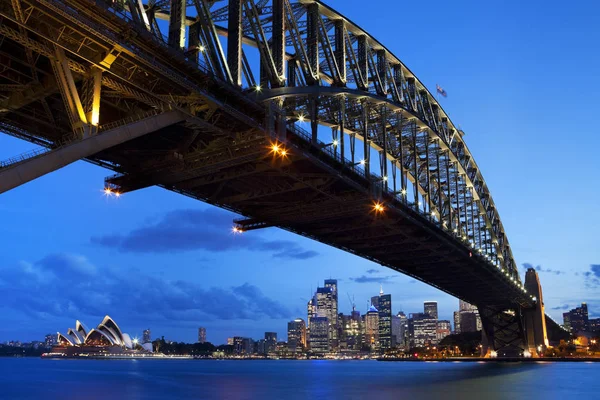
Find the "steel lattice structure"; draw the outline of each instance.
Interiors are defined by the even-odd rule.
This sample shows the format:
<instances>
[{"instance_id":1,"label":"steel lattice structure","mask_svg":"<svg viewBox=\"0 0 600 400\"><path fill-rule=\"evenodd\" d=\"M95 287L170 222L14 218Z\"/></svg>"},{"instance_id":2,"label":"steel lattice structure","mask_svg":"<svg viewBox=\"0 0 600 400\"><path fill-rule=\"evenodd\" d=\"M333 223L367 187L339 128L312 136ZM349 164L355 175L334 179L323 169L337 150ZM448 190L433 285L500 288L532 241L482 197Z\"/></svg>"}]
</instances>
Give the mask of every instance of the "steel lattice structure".
<instances>
[{"instance_id":1,"label":"steel lattice structure","mask_svg":"<svg viewBox=\"0 0 600 400\"><path fill-rule=\"evenodd\" d=\"M519 324L520 309L535 307L536 301L522 285L506 234L483 176L464 141L463 136L425 86L394 54L354 23L321 2L310 0L168 0L144 2L137 0L0 0L0 130L46 148L0 163L0 193L81 158L118 172L106 180L106 187L121 193L156 185L244 214L248 218L237 222L239 230L277 226L348 251L403 272L479 306L497 330L494 348L515 346L500 334L513 314L501 314L507 308L518 310L512 324Z\"/></svg>"}]
</instances>

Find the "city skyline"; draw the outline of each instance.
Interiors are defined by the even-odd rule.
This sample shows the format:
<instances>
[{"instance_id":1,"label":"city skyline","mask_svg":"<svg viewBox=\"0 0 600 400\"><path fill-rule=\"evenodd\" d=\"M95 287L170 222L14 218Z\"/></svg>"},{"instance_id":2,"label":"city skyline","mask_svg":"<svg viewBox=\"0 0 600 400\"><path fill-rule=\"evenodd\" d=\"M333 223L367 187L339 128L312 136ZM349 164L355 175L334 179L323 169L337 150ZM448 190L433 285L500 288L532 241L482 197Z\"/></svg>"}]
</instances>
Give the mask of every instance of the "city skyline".
<instances>
[{"instance_id":1,"label":"city skyline","mask_svg":"<svg viewBox=\"0 0 600 400\"><path fill-rule=\"evenodd\" d=\"M406 312L425 300L438 299L440 318L452 320L455 299L424 284L373 263L277 229L234 235L229 232L235 215L155 187L107 199L101 191L107 170L82 162L77 163L2 195L0 206L5 250L0 275L1 311L6 323L0 330L0 340L12 340L20 331L31 340L60 329L76 317L92 320L107 314L132 322L129 331L141 331L151 325L153 332L164 332L167 337L191 341L199 324L207 327L208 336L226 337L230 325L251 332L254 325L265 325L282 335L284 323L303 314L310 287L326 276L337 276L363 311L361 301L375 295L381 283ZM526 18L534 13L534 6L519 4L522 14L505 18L512 7L460 9L440 1L438 10L449 19L461 19L461 25L452 30L434 26L422 39L437 43L434 47L389 45L431 90L439 82L449 94L441 104L463 128L495 198L523 277L526 264L537 267L543 285L547 312L559 322L564 312L587 300L593 317L599 315L600 258L595 247L596 227L600 215L595 203L599 189L593 186L598 170L593 153L597 139L592 127L580 119L550 119L545 110L557 109L574 116L593 112L594 92L600 87L595 77L594 57L581 49L592 48L598 37L592 17L577 5L563 11L547 10L541 20L556 27L558 33L537 34L540 22ZM389 26L378 24L378 11L332 0L331 4L381 40L395 35ZM0 134L3 159L32 149L33 145ZM576 51L578 72L558 96L552 70L566 70L576 67L571 62ZM575 207L566 207L572 196L562 182L591 190ZM574 174L566 168L547 173L557 153L565 165L580 165L580 173ZM427 6L416 4L390 4L391 12L423 12ZM340 293L340 310L349 311L346 290ZM561 23L576 18L580 21L577 33ZM556 44L565 44L563 57L554 58ZM499 28L482 32L482 20ZM408 29L420 29L421 24L407 20ZM565 132L577 132L578 141L565 137ZM431 51L437 52L436 63L430 61ZM567 98L578 98L577 105L563 100ZM508 33L503 25L508 19L511 25ZM531 55L531 41L538 51ZM578 145L583 140L590 142L589 146ZM489 124L502 118L502 124ZM128 307L122 307L123 294Z\"/></svg>"}]
</instances>

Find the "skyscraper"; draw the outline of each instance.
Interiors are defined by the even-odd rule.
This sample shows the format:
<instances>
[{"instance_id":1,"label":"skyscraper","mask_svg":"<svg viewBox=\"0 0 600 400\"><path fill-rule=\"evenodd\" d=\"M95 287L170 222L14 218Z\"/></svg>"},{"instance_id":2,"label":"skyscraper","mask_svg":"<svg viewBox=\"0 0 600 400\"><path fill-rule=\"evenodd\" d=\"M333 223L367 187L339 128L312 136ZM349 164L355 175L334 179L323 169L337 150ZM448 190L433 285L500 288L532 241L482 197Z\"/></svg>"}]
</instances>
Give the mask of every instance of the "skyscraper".
<instances>
[{"instance_id":1,"label":"skyscraper","mask_svg":"<svg viewBox=\"0 0 600 400\"><path fill-rule=\"evenodd\" d=\"M581 306L571 310L568 312L563 314L564 325L566 329L567 329L573 333L577 333L581 331L585 331L589 330L589 319L587 305L586 303L582 303Z\"/></svg>"},{"instance_id":2,"label":"skyscraper","mask_svg":"<svg viewBox=\"0 0 600 400\"><path fill-rule=\"evenodd\" d=\"M275 332L265 332L264 336L265 344L265 353L267 354L274 351L276 347L277 341L277 333Z\"/></svg>"},{"instance_id":3,"label":"skyscraper","mask_svg":"<svg viewBox=\"0 0 600 400\"><path fill-rule=\"evenodd\" d=\"M321 287L317 288L316 297L316 314L320 317L326 317L329 322L329 334L328 332L329 348L330 351L337 351L338 347L338 305L337 284L337 280L329 279L325 281L325 287Z\"/></svg>"},{"instance_id":4,"label":"skyscraper","mask_svg":"<svg viewBox=\"0 0 600 400\"><path fill-rule=\"evenodd\" d=\"M198 343L205 343L206 341L206 328L202 327L201 326L198 330Z\"/></svg>"},{"instance_id":5,"label":"skyscraper","mask_svg":"<svg viewBox=\"0 0 600 400\"><path fill-rule=\"evenodd\" d=\"M313 353L323 354L329 352L329 322L327 317L317 317L319 316L311 318L309 323L311 332L309 340L310 348Z\"/></svg>"},{"instance_id":6,"label":"skyscraper","mask_svg":"<svg viewBox=\"0 0 600 400\"><path fill-rule=\"evenodd\" d=\"M372 305L371 305L368 311L365 315L365 335L364 337L365 341L365 345L369 347L373 351L379 348L379 313L377 309Z\"/></svg>"},{"instance_id":7,"label":"skyscraper","mask_svg":"<svg viewBox=\"0 0 600 400\"><path fill-rule=\"evenodd\" d=\"M461 333L460 320L460 311L456 311L453 313L454 327L454 332L455 334L459 334Z\"/></svg>"},{"instance_id":8,"label":"skyscraper","mask_svg":"<svg viewBox=\"0 0 600 400\"><path fill-rule=\"evenodd\" d=\"M457 333L476 332L482 330L481 319L477 307L466 302L462 300L459 300L459 311L454 312L454 323L455 327L454 332Z\"/></svg>"},{"instance_id":9,"label":"skyscraper","mask_svg":"<svg viewBox=\"0 0 600 400\"><path fill-rule=\"evenodd\" d=\"M394 345L400 347L406 346L407 324L407 317L401 310L397 315L393 317L392 324L392 336L395 337L395 341Z\"/></svg>"},{"instance_id":10,"label":"skyscraper","mask_svg":"<svg viewBox=\"0 0 600 400\"><path fill-rule=\"evenodd\" d=\"M451 334L451 326L450 321L446 320L438 320L437 323L437 341L438 343L447 336Z\"/></svg>"},{"instance_id":11,"label":"skyscraper","mask_svg":"<svg viewBox=\"0 0 600 400\"><path fill-rule=\"evenodd\" d=\"M429 315L432 318L436 320L438 319L438 308L437 301L427 301L425 302L424 303L424 313Z\"/></svg>"},{"instance_id":12,"label":"skyscraper","mask_svg":"<svg viewBox=\"0 0 600 400\"><path fill-rule=\"evenodd\" d=\"M338 292L337 279L326 279L324 282L325 288L329 288L331 292L331 307L330 316L328 316L330 325L330 350L336 351L339 347L339 331L338 308Z\"/></svg>"},{"instance_id":13,"label":"skyscraper","mask_svg":"<svg viewBox=\"0 0 600 400\"><path fill-rule=\"evenodd\" d=\"M309 346L310 338L310 322L312 318L317 316L317 309L316 296L314 293L312 298L308 301L307 306L307 323L306 336L307 343Z\"/></svg>"},{"instance_id":14,"label":"skyscraper","mask_svg":"<svg viewBox=\"0 0 600 400\"><path fill-rule=\"evenodd\" d=\"M306 347L306 325L304 320L300 318L295 319L295 320L288 322L288 327L287 331L288 339L287 341L288 345L288 349L293 352L300 351Z\"/></svg>"},{"instance_id":15,"label":"skyscraper","mask_svg":"<svg viewBox=\"0 0 600 400\"><path fill-rule=\"evenodd\" d=\"M379 307L373 306L379 311L379 318L378 322L379 326L378 331L379 348L383 351L392 348L393 344L392 339L392 303L390 294L384 294L383 289L380 287L380 293L375 302Z\"/></svg>"},{"instance_id":16,"label":"skyscraper","mask_svg":"<svg viewBox=\"0 0 600 400\"><path fill-rule=\"evenodd\" d=\"M147 329L143 331L142 339L142 343L151 343L151 330L149 329Z\"/></svg>"},{"instance_id":17,"label":"skyscraper","mask_svg":"<svg viewBox=\"0 0 600 400\"><path fill-rule=\"evenodd\" d=\"M437 320L433 318L428 314L424 313L414 313L409 315L412 321L412 325L413 333L412 331L413 340L412 347L423 347L433 345L437 345Z\"/></svg>"}]
</instances>

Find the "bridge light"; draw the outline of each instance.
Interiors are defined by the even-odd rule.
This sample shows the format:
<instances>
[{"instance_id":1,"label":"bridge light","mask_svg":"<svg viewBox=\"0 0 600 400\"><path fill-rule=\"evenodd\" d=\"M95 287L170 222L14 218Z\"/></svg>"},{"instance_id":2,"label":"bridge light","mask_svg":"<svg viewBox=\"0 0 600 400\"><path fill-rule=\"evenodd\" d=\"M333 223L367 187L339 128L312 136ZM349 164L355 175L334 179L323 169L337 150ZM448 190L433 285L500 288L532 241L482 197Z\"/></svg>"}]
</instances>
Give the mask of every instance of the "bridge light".
<instances>
[{"instance_id":1,"label":"bridge light","mask_svg":"<svg viewBox=\"0 0 600 400\"><path fill-rule=\"evenodd\" d=\"M401 193L404 197L405 195L406 197L407 191L406 189L402 189L401 192Z\"/></svg>"},{"instance_id":2,"label":"bridge light","mask_svg":"<svg viewBox=\"0 0 600 400\"><path fill-rule=\"evenodd\" d=\"M334 145L332 146L337 146L339 142L338 142L337 138L336 140L333 140L332 144Z\"/></svg>"},{"instance_id":3,"label":"bridge light","mask_svg":"<svg viewBox=\"0 0 600 400\"><path fill-rule=\"evenodd\" d=\"M535 296L532 296L532 299L534 302L538 300L537 299Z\"/></svg>"},{"instance_id":4,"label":"bridge light","mask_svg":"<svg viewBox=\"0 0 600 400\"><path fill-rule=\"evenodd\" d=\"M374 210L379 213L384 211L384 207L380 202L376 202L373 207Z\"/></svg>"},{"instance_id":5,"label":"bridge light","mask_svg":"<svg viewBox=\"0 0 600 400\"><path fill-rule=\"evenodd\" d=\"M387 176L383 176L382 179L384 182L388 180L388 177Z\"/></svg>"},{"instance_id":6,"label":"bridge light","mask_svg":"<svg viewBox=\"0 0 600 400\"><path fill-rule=\"evenodd\" d=\"M363 166L366 164L366 160L365 159L361 159L360 161L360 165L364 165Z\"/></svg>"},{"instance_id":7,"label":"bridge light","mask_svg":"<svg viewBox=\"0 0 600 400\"><path fill-rule=\"evenodd\" d=\"M202 52L204 52L205 51L205 47L202 45L199 46L199 51Z\"/></svg>"},{"instance_id":8,"label":"bridge light","mask_svg":"<svg viewBox=\"0 0 600 400\"><path fill-rule=\"evenodd\" d=\"M235 225L232 229L232 233L236 234L240 234L243 233L243 230L240 228L236 226Z\"/></svg>"},{"instance_id":9,"label":"bridge light","mask_svg":"<svg viewBox=\"0 0 600 400\"><path fill-rule=\"evenodd\" d=\"M262 89L261 85L257 84L255 87L255 90L258 92L260 92Z\"/></svg>"},{"instance_id":10,"label":"bridge light","mask_svg":"<svg viewBox=\"0 0 600 400\"><path fill-rule=\"evenodd\" d=\"M271 148L274 153L279 153L280 149L279 145L275 143L273 144L272 144Z\"/></svg>"},{"instance_id":11,"label":"bridge light","mask_svg":"<svg viewBox=\"0 0 600 400\"><path fill-rule=\"evenodd\" d=\"M456 228L452 231L455 233L457 233L457 229Z\"/></svg>"},{"instance_id":12,"label":"bridge light","mask_svg":"<svg viewBox=\"0 0 600 400\"><path fill-rule=\"evenodd\" d=\"M281 154L284 158L287 154L287 151L284 149L282 151L281 149Z\"/></svg>"},{"instance_id":13,"label":"bridge light","mask_svg":"<svg viewBox=\"0 0 600 400\"><path fill-rule=\"evenodd\" d=\"M304 122L305 120L305 116L302 114L298 116L298 121L300 122Z\"/></svg>"},{"instance_id":14,"label":"bridge light","mask_svg":"<svg viewBox=\"0 0 600 400\"><path fill-rule=\"evenodd\" d=\"M121 193L117 192L114 192L114 193L117 198L120 197Z\"/></svg>"},{"instance_id":15,"label":"bridge light","mask_svg":"<svg viewBox=\"0 0 600 400\"><path fill-rule=\"evenodd\" d=\"M112 194L112 192L110 188L106 187L104 190L104 192L107 196Z\"/></svg>"}]
</instances>

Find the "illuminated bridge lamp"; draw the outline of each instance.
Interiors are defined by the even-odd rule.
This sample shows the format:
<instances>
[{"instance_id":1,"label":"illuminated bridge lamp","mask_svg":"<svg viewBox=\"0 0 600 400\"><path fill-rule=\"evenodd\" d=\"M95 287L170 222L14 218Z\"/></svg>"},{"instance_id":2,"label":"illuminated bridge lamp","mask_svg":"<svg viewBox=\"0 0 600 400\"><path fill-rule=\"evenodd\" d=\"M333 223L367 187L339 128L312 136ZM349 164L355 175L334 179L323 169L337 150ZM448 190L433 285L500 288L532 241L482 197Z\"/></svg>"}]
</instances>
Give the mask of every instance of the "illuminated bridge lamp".
<instances>
[{"instance_id":1,"label":"illuminated bridge lamp","mask_svg":"<svg viewBox=\"0 0 600 400\"><path fill-rule=\"evenodd\" d=\"M117 198L120 197L121 193L117 192L114 192L114 193Z\"/></svg>"},{"instance_id":2,"label":"illuminated bridge lamp","mask_svg":"<svg viewBox=\"0 0 600 400\"><path fill-rule=\"evenodd\" d=\"M243 230L240 228L236 226L235 225L232 229L232 233L236 234L240 234L243 233Z\"/></svg>"},{"instance_id":3,"label":"illuminated bridge lamp","mask_svg":"<svg viewBox=\"0 0 600 400\"><path fill-rule=\"evenodd\" d=\"M261 85L257 84L255 87L255 90L258 92L260 92L262 89Z\"/></svg>"},{"instance_id":4,"label":"illuminated bridge lamp","mask_svg":"<svg viewBox=\"0 0 600 400\"><path fill-rule=\"evenodd\" d=\"M366 164L366 160L365 159L361 159L363 160L360 160L360 164L364 166Z\"/></svg>"},{"instance_id":5,"label":"illuminated bridge lamp","mask_svg":"<svg viewBox=\"0 0 600 400\"><path fill-rule=\"evenodd\" d=\"M335 140L332 142L333 146L337 146L339 142L337 141L339 140Z\"/></svg>"},{"instance_id":6,"label":"illuminated bridge lamp","mask_svg":"<svg viewBox=\"0 0 600 400\"><path fill-rule=\"evenodd\" d=\"M377 202L376 202L373 207L374 210L379 213L384 211L384 207L381 203Z\"/></svg>"},{"instance_id":7,"label":"illuminated bridge lamp","mask_svg":"<svg viewBox=\"0 0 600 400\"><path fill-rule=\"evenodd\" d=\"M104 188L103 192L104 190L104 192L107 196L112 194L112 192L110 188L109 187L105 187L107 188Z\"/></svg>"}]
</instances>

